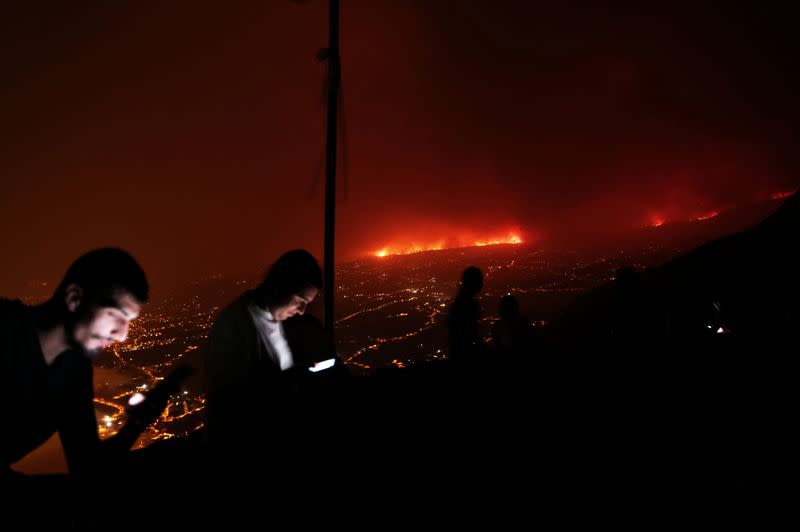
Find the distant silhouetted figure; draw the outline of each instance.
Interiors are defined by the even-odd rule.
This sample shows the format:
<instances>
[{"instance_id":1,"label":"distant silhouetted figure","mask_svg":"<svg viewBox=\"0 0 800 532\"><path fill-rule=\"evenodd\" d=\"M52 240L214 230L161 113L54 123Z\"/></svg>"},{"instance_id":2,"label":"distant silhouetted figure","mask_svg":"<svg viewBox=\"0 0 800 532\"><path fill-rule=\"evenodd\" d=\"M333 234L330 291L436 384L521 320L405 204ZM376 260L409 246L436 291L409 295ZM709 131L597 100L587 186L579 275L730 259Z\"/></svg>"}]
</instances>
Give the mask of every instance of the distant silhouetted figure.
<instances>
[{"instance_id":1,"label":"distant silhouetted figure","mask_svg":"<svg viewBox=\"0 0 800 532\"><path fill-rule=\"evenodd\" d=\"M498 355L505 358L510 362L518 363L523 361L528 356L533 348L533 340L534 330L530 321L520 314L519 303L513 295L506 295L501 298L499 309L500 320L495 321L492 327L492 337Z\"/></svg>"},{"instance_id":2,"label":"distant silhouetted figure","mask_svg":"<svg viewBox=\"0 0 800 532\"><path fill-rule=\"evenodd\" d=\"M642 348L644 343L652 343L663 329L663 316L655 312L652 301L647 296L640 275L633 269L628 266L617 269L614 287L615 292L612 304L608 310L609 330L610 336L620 348Z\"/></svg>"},{"instance_id":3,"label":"distant silhouetted figure","mask_svg":"<svg viewBox=\"0 0 800 532\"><path fill-rule=\"evenodd\" d=\"M467 361L472 360L482 352L484 340L479 331L479 321L481 317L481 309L476 297L480 292L483 286L483 274L477 267L471 266L464 270L460 289L450 309L450 313L448 317L448 336L451 358L455 361Z\"/></svg>"}]
</instances>

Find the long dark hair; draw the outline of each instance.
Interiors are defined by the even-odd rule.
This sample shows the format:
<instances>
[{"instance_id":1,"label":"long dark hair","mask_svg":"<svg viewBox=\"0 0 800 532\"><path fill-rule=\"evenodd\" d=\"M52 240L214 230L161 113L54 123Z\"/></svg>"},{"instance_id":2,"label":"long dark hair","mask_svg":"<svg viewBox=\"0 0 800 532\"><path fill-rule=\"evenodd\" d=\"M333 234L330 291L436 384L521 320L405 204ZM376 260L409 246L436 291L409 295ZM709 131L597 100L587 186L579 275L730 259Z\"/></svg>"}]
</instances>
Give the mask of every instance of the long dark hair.
<instances>
[{"instance_id":1,"label":"long dark hair","mask_svg":"<svg viewBox=\"0 0 800 532\"><path fill-rule=\"evenodd\" d=\"M287 304L293 295L298 294L311 287L317 288L318 290L322 288L322 271L317 261L308 251L301 249L296 249L283 254L269 269L264 279L253 292L253 299L256 304L263 307L272 307Z\"/></svg>"}]
</instances>

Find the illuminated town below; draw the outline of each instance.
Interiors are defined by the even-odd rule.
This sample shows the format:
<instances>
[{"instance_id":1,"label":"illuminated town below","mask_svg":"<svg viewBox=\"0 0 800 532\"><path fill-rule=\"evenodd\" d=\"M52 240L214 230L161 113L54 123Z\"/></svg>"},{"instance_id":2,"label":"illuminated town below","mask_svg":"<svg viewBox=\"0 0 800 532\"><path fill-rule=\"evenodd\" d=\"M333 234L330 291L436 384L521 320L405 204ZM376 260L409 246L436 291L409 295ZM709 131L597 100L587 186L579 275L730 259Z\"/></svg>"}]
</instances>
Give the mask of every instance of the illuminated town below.
<instances>
[{"instance_id":1,"label":"illuminated town below","mask_svg":"<svg viewBox=\"0 0 800 532\"><path fill-rule=\"evenodd\" d=\"M521 232L513 230L477 241L474 237L444 240L430 244L396 243L367 254L366 258L336 266L336 353L354 376L362 376L383 368L404 368L420 363L448 358L446 317L465 267L476 266L484 273L484 287L478 297L483 316L479 324L483 338L489 338L492 323L497 317L500 298L509 294L516 296L522 313L536 327L545 327L577 296L612 280L621 266L640 271L662 263L717 236L733 231L727 211L720 210L691 218L687 225L656 217L635 239L571 248L540 247L535 237L528 240ZM203 427L205 401L202 379L202 350L209 330L220 310L259 282L259 275L241 276L216 275L178 288L173 294L148 303L139 319L132 323L126 342L107 347L94 363L96 418L101 439L115 435L126 422L126 406L142 399L179 361L200 369L169 402L161 417L144 432L135 447L144 447L156 441L185 436ZM26 299L31 304L49 297L48 282L31 281ZM318 317L323 313L321 296L307 311ZM787 194L774 194L765 206L772 209ZM766 214L763 208L750 214L753 219L762 219Z\"/></svg>"},{"instance_id":2,"label":"illuminated town below","mask_svg":"<svg viewBox=\"0 0 800 532\"><path fill-rule=\"evenodd\" d=\"M678 250L646 247L635 253L619 251L604 255L584 256L570 250L546 251L523 244L507 244L368 258L337 267L336 333L338 354L354 375L365 375L379 368L403 368L417 363L447 358L446 316L464 267L476 264L485 274L485 285L479 299L483 308L482 332L487 337L501 297L509 293L516 296L525 315L538 327L544 326L578 294L613 279L617 269L626 266L642 269L674 255ZM217 276L185 288L186 297L178 295L148 305L140 318L133 324L126 343L108 347L95 364L96 409L100 436L105 438L115 434L126 422L125 408L135 394L146 394L179 360L200 367L202 359L202 347L215 317L221 308L258 282L258 278L240 279ZM198 376L189 380L179 394L172 397L165 412L140 438L137 447L143 447L155 441L186 435L202 427L205 398L202 392L202 379ZM311 313L321 313L321 298L311 309Z\"/></svg>"}]
</instances>

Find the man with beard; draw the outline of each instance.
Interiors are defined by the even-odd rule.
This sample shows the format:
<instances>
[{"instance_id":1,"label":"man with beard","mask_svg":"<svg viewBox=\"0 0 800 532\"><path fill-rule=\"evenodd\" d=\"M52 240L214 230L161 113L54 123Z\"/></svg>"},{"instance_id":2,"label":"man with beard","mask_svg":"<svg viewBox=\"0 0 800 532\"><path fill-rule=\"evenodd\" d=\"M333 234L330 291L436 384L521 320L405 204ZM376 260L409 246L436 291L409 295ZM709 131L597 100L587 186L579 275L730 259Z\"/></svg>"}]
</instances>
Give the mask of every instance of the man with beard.
<instances>
[{"instance_id":1,"label":"man with beard","mask_svg":"<svg viewBox=\"0 0 800 532\"><path fill-rule=\"evenodd\" d=\"M125 469L124 463L133 444L144 429L157 418L183 375L173 375L152 391L144 402L128 409L128 423L113 437L100 442L95 414L92 375L92 360L102 348L116 341L125 341L131 322L137 318L148 297L148 285L145 274L134 258L120 249L105 248L92 251L78 258L68 270L52 297L41 305L29 306L19 301L0 299L0 456L0 480L13 494L7 512L2 512L0 519L34 521L49 513L37 509L43 498L63 509L69 507L69 501L85 489L97 490L96 481L110 479ZM13 471L11 466L44 442L58 430L70 475L30 477Z\"/></svg>"}]
</instances>

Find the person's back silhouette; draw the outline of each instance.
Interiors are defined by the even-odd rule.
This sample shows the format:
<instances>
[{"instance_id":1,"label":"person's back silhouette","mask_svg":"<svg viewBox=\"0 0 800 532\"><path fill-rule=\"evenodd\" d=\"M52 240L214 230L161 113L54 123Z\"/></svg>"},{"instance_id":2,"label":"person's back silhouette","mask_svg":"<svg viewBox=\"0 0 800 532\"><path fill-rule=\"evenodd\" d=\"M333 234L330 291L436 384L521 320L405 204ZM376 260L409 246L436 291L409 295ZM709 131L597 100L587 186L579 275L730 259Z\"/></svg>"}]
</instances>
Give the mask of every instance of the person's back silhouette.
<instances>
[{"instance_id":1,"label":"person's back silhouette","mask_svg":"<svg viewBox=\"0 0 800 532\"><path fill-rule=\"evenodd\" d=\"M511 362L521 362L533 347L533 328L531 322L525 317L520 314L519 304L516 298L511 294L501 297L499 308L500 319L495 322L492 327L492 337L497 353Z\"/></svg>"},{"instance_id":2,"label":"person's back silhouette","mask_svg":"<svg viewBox=\"0 0 800 532\"><path fill-rule=\"evenodd\" d=\"M471 266L464 270L460 289L450 309L450 313L448 317L448 337L450 349L450 355L453 360L462 361L474 357L481 349L483 345L483 339L480 334L478 324L481 314L480 305L476 298L483 286L483 274L477 267Z\"/></svg>"}]
</instances>

